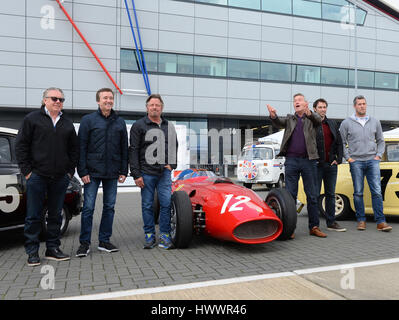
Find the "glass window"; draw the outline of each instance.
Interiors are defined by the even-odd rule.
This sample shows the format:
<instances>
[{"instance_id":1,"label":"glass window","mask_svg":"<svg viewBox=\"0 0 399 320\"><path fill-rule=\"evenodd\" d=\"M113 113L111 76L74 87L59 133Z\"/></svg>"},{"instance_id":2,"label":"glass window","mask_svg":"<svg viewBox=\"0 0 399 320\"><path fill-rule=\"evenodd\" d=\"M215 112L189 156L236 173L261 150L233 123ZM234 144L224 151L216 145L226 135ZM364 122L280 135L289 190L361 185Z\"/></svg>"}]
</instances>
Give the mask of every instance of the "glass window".
<instances>
[{"instance_id":1,"label":"glass window","mask_svg":"<svg viewBox=\"0 0 399 320\"><path fill-rule=\"evenodd\" d=\"M348 3L348 1L344 0L322 0L323 3L327 3L337 5L347 5Z\"/></svg>"},{"instance_id":2,"label":"glass window","mask_svg":"<svg viewBox=\"0 0 399 320\"><path fill-rule=\"evenodd\" d=\"M194 63L193 62L193 56L185 55L177 55L177 64L178 62L177 68L177 72L181 74L193 74Z\"/></svg>"},{"instance_id":3,"label":"glass window","mask_svg":"<svg viewBox=\"0 0 399 320\"><path fill-rule=\"evenodd\" d=\"M159 58L158 72L172 73L176 73L177 69L177 55L175 54L161 53L159 53L158 60Z\"/></svg>"},{"instance_id":4,"label":"glass window","mask_svg":"<svg viewBox=\"0 0 399 320\"><path fill-rule=\"evenodd\" d=\"M144 58L146 65L147 72L157 72L158 70L158 54L159 53L155 52L144 51Z\"/></svg>"},{"instance_id":5,"label":"glass window","mask_svg":"<svg viewBox=\"0 0 399 320\"><path fill-rule=\"evenodd\" d=\"M273 63L266 62L262 62L261 67L261 79L263 80L280 81L285 81L290 82L291 80L291 65L289 64Z\"/></svg>"},{"instance_id":6,"label":"glass window","mask_svg":"<svg viewBox=\"0 0 399 320\"><path fill-rule=\"evenodd\" d=\"M260 0L229 0L228 3L230 6L237 7L245 8L256 9L260 10Z\"/></svg>"},{"instance_id":7,"label":"glass window","mask_svg":"<svg viewBox=\"0 0 399 320\"><path fill-rule=\"evenodd\" d=\"M394 162L399 162L399 144L397 143L387 143L386 146L386 154L384 154L383 159L383 161Z\"/></svg>"},{"instance_id":8,"label":"glass window","mask_svg":"<svg viewBox=\"0 0 399 320\"><path fill-rule=\"evenodd\" d=\"M346 69L328 68L322 67L321 72L321 83L324 84L330 84L334 85L347 86L348 82L348 70Z\"/></svg>"},{"instance_id":9,"label":"glass window","mask_svg":"<svg viewBox=\"0 0 399 320\"><path fill-rule=\"evenodd\" d=\"M121 49L120 56L120 65L121 70L137 71L139 70L138 63L137 58L136 60L135 50L133 50Z\"/></svg>"},{"instance_id":10,"label":"glass window","mask_svg":"<svg viewBox=\"0 0 399 320\"><path fill-rule=\"evenodd\" d=\"M311 17L317 18L321 18L321 0L293 0L293 14L295 15Z\"/></svg>"},{"instance_id":11,"label":"glass window","mask_svg":"<svg viewBox=\"0 0 399 320\"><path fill-rule=\"evenodd\" d=\"M252 79L259 79L260 67L260 62L256 61L241 60L235 59L228 59L228 76L231 77L239 78Z\"/></svg>"},{"instance_id":12,"label":"glass window","mask_svg":"<svg viewBox=\"0 0 399 320\"><path fill-rule=\"evenodd\" d=\"M308 66L298 65L297 68L296 82L315 83L320 83L320 67Z\"/></svg>"},{"instance_id":13,"label":"glass window","mask_svg":"<svg viewBox=\"0 0 399 320\"><path fill-rule=\"evenodd\" d=\"M398 89L398 74L375 72L375 88Z\"/></svg>"},{"instance_id":14,"label":"glass window","mask_svg":"<svg viewBox=\"0 0 399 320\"><path fill-rule=\"evenodd\" d=\"M209 57L195 56L194 59L194 72L196 75L215 76L226 77L226 59L224 58L217 58Z\"/></svg>"},{"instance_id":15,"label":"glass window","mask_svg":"<svg viewBox=\"0 0 399 320\"><path fill-rule=\"evenodd\" d=\"M328 4L323 4L322 7L322 18L327 20L331 20L341 22L348 23L349 21L349 8L345 6L340 6Z\"/></svg>"},{"instance_id":16,"label":"glass window","mask_svg":"<svg viewBox=\"0 0 399 320\"><path fill-rule=\"evenodd\" d=\"M358 87L374 88L374 72L361 70L357 70L358 83ZM355 80L354 82L355 74L354 70L349 70L349 85L351 86L355 86Z\"/></svg>"},{"instance_id":17,"label":"glass window","mask_svg":"<svg viewBox=\"0 0 399 320\"><path fill-rule=\"evenodd\" d=\"M194 0L197 2L206 3L219 4L223 5L227 5L227 0Z\"/></svg>"},{"instance_id":18,"label":"glass window","mask_svg":"<svg viewBox=\"0 0 399 320\"><path fill-rule=\"evenodd\" d=\"M254 147L256 148L247 148L243 150L240 156L240 160L269 160L273 159L273 151L271 148L267 148L259 147L261 148Z\"/></svg>"},{"instance_id":19,"label":"glass window","mask_svg":"<svg viewBox=\"0 0 399 320\"><path fill-rule=\"evenodd\" d=\"M8 139L4 137L0 137L0 163L11 163L11 151L10 144Z\"/></svg>"},{"instance_id":20,"label":"glass window","mask_svg":"<svg viewBox=\"0 0 399 320\"><path fill-rule=\"evenodd\" d=\"M365 22L365 20L367 13L365 10L358 8L356 12L356 23L359 24L363 25Z\"/></svg>"},{"instance_id":21,"label":"glass window","mask_svg":"<svg viewBox=\"0 0 399 320\"><path fill-rule=\"evenodd\" d=\"M292 1L290 0L262 0L262 9L263 11L276 12L281 13L292 14Z\"/></svg>"}]
</instances>

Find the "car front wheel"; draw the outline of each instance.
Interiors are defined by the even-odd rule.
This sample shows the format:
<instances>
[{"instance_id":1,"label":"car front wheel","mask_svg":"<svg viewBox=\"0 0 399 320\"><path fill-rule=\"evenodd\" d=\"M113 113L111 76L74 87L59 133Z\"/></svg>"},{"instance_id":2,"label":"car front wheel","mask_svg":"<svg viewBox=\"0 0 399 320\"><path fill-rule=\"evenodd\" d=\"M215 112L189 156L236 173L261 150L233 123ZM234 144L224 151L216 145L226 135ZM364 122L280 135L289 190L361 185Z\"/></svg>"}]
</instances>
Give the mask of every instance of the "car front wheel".
<instances>
[{"instance_id":1,"label":"car front wheel","mask_svg":"<svg viewBox=\"0 0 399 320\"><path fill-rule=\"evenodd\" d=\"M176 248L184 248L188 247L191 241L193 232L193 216L192 205L189 197L187 193L183 191L176 191L172 194L171 203L171 237L172 241Z\"/></svg>"}]
</instances>

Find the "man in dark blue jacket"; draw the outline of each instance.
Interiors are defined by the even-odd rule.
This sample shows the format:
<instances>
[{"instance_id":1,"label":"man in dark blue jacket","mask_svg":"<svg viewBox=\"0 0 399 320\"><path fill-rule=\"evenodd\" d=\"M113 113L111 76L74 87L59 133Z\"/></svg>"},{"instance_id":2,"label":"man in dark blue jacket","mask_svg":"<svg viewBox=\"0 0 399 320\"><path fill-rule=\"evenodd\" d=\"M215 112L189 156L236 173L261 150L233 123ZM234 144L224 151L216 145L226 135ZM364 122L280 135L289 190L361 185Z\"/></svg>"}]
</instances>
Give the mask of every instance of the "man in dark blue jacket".
<instances>
[{"instance_id":1,"label":"man in dark blue jacket","mask_svg":"<svg viewBox=\"0 0 399 320\"><path fill-rule=\"evenodd\" d=\"M113 111L114 99L114 95L112 90L108 88L104 88L97 91L96 98L99 107L97 111L83 117L81 121L78 135L80 144L80 156L78 166L78 173L84 184L84 203L82 211L81 220L80 246L75 256L83 257L88 255L90 248L93 216L97 194L100 183L102 183L103 191L103 208L99 234L99 250L109 252L119 251L110 241L114 216L114 208L116 200L118 182L123 183L128 173L128 149L127 128L124 120Z\"/></svg>"}]
</instances>

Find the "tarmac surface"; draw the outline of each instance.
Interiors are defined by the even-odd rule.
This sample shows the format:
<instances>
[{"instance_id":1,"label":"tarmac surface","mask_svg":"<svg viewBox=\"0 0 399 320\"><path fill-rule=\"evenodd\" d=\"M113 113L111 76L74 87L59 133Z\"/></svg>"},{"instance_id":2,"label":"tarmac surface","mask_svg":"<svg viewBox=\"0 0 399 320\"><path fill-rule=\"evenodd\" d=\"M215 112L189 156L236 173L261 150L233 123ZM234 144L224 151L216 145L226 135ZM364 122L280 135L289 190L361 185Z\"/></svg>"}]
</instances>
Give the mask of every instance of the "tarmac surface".
<instances>
[{"instance_id":1,"label":"tarmac surface","mask_svg":"<svg viewBox=\"0 0 399 320\"><path fill-rule=\"evenodd\" d=\"M372 218L367 220L367 231L357 231L355 220L340 221L341 225L347 228L346 232L326 231L325 220L321 219L320 226L328 235L326 239L317 238L308 234L306 209L299 213L295 240L273 242L259 245L245 245L221 241L204 236L195 236L188 249L163 250L156 247L151 250L142 250L143 237L140 198L139 192L118 193L112 241L121 251L110 254L98 251L98 233L102 204L102 195L98 196L93 227L91 253L85 258L74 257L79 245L80 217L73 218L62 240L61 249L72 256L71 261L61 262L48 261L44 258L45 244L41 244L39 254L43 258L39 267L29 267L26 263L27 257L24 251L23 231L8 231L0 233L0 300L53 299L100 299L213 300L346 300L359 299L382 300L399 299L399 218L388 217L387 221L394 227L390 233L378 232ZM255 189L263 198L266 194L266 189Z\"/></svg>"}]
</instances>

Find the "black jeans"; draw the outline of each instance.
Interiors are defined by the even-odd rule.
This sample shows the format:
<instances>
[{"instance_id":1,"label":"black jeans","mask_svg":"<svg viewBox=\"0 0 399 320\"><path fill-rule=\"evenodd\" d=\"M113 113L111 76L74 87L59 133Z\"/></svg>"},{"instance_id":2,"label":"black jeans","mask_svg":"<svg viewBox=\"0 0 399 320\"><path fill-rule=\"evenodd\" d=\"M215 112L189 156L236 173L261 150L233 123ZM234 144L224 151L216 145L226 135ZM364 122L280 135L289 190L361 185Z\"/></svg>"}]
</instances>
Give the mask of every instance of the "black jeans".
<instances>
[{"instance_id":1,"label":"black jeans","mask_svg":"<svg viewBox=\"0 0 399 320\"><path fill-rule=\"evenodd\" d=\"M326 220L327 226L331 226L335 221L335 192L337 176L337 165L331 165L325 162L318 163L317 172L317 194L320 195L321 187L323 181L324 186L325 202Z\"/></svg>"},{"instance_id":2,"label":"black jeans","mask_svg":"<svg viewBox=\"0 0 399 320\"><path fill-rule=\"evenodd\" d=\"M60 247L60 229L62 222L61 212L63 205L66 191L70 180L66 174L63 178L53 179L45 177L32 173L30 178L27 181L27 211L25 221L24 234L26 239L25 244L25 250L27 254L30 254L38 251L40 244L39 238L42 228L42 222L44 206L47 194L47 206L48 210L46 247L49 249L54 249Z\"/></svg>"}]
</instances>

